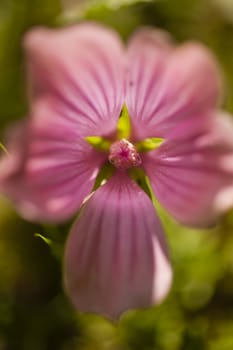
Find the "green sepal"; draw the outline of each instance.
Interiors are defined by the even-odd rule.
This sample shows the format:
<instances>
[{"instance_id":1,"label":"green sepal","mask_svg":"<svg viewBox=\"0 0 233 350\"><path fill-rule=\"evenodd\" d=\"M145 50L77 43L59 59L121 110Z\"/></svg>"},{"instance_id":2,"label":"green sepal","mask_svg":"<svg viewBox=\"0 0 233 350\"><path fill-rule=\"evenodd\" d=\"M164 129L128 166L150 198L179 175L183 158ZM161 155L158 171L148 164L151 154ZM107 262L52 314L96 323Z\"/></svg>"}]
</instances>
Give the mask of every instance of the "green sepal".
<instances>
[{"instance_id":1,"label":"green sepal","mask_svg":"<svg viewBox=\"0 0 233 350\"><path fill-rule=\"evenodd\" d=\"M93 187L93 191L97 190L103 183L105 181L109 179L114 173L116 169L115 168L113 165L107 162L106 164L102 166L96 178L95 183Z\"/></svg>"},{"instance_id":2,"label":"green sepal","mask_svg":"<svg viewBox=\"0 0 233 350\"><path fill-rule=\"evenodd\" d=\"M131 168L128 172L130 176L139 186L150 198L153 202L152 197L153 193L150 185L149 180L146 175L143 169L139 167L134 167L136 168Z\"/></svg>"},{"instance_id":3,"label":"green sepal","mask_svg":"<svg viewBox=\"0 0 233 350\"><path fill-rule=\"evenodd\" d=\"M124 104L118 121L117 128L117 137L119 140L124 139L128 139L130 138L131 130L131 125L129 113L127 108L125 104Z\"/></svg>"},{"instance_id":4,"label":"green sepal","mask_svg":"<svg viewBox=\"0 0 233 350\"><path fill-rule=\"evenodd\" d=\"M108 152L111 144L112 143L108 140L98 136L89 136L85 137L85 140L91 145L95 148L101 151L103 151Z\"/></svg>"},{"instance_id":5,"label":"green sepal","mask_svg":"<svg viewBox=\"0 0 233 350\"><path fill-rule=\"evenodd\" d=\"M164 139L162 138L147 138L135 144L137 151L142 152L147 152L158 148L164 141Z\"/></svg>"}]
</instances>

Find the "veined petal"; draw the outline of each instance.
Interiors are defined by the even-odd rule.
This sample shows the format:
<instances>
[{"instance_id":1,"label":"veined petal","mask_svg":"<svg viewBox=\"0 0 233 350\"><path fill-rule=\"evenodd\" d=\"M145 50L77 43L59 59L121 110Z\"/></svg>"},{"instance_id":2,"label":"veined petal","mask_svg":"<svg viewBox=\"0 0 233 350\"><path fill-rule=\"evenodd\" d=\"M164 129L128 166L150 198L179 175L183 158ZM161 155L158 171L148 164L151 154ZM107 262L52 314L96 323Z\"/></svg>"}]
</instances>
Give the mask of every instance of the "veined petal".
<instances>
[{"instance_id":1,"label":"veined petal","mask_svg":"<svg viewBox=\"0 0 233 350\"><path fill-rule=\"evenodd\" d=\"M130 62L126 101L132 121L133 131L133 137L137 140L149 137L167 137L174 127L182 121L191 118L195 120L197 115L204 112L215 108L219 101L221 95L222 85L219 69L212 54L203 46L197 43L187 43L182 45L175 49L168 46L166 39L164 45L158 44L155 31L155 40L140 40L140 31L137 37L137 34L129 45L129 58ZM137 46L137 53L134 51Z\"/></svg>"},{"instance_id":2,"label":"veined petal","mask_svg":"<svg viewBox=\"0 0 233 350\"><path fill-rule=\"evenodd\" d=\"M219 215L233 206L233 125L231 119L224 116L217 118L213 116L211 124L198 135L189 139L171 140L164 143L157 150L145 155L143 162L145 170L151 182L155 195L166 209L179 221L185 224L196 226L205 226L214 223Z\"/></svg>"},{"instance_id":3,"label":"veined petal","mask_svg":"<svg viewBox=\"0 0 233 350\"><path fill-rule=\"evenodd\" d=\"M37 118L32 118L25 124L20 126L13 132L8 146L9 156L5 156L0 165L0 185L1 191L9 197L24 217L30 220L57 222L63 221L71 217L78 209L85 197L90 193L95 181L96 176L105 158L103 154L95 150L84 140L78 134L77 129L71 129L69 124L60 123L53 118L53 112L49 107L48 101L40 101L35 109Z\"/></svg>"},{"instance_id":4,"label":"veined petal","mask_svg":"<svg viewBox=\"0 0 233 350\"><path fill-rule=\"evenodd\" d=\"M149 197L125 174L121 172L115 175L92 196L84 206L72 228L67 243L65 253L65 286L68 294L74 304L80 311L100 313L112 318L116 318L124 311L131 308L147 307L162 300L169 290L172 274L168 258L167 249L161 225Z\"/></svg>"},{"instance_id":5,"label":"veined petal","mask_svg":"<svg viewBox=\"0 0 233 350\"><path fill-rule=\"evenodd\" d=\"M167 63L168 59L173 47L170 38L167 33L159 30L147 28L144 28L137 31L130 40L128 46L128 72L127 79L126 104L131 118L132 128L132 137L137 140L141 138L146 138L150 136L142 130L139 129L147 123L147 118L151 111L152 106L156 103L160 89L162 79Z\"/></svg>"},{"instance_id":6,"label":"veined petal","mask_svg":"<svg viewBox=\"0 0 233 350\"><path fill-rule=\"evenodd\" d=\"M24 45L26 52L27 64L31 88L34 99L42 95L48 95L55 100L55 107L60 115L65 119L73 120L79 127L79 133L83 136L97 135L102 136L107 136L115 131L118 118L124 102L124 54L121 41L117 35L112 30L102 28L100 25L84 23L67 28L54 30L41 28L34 29L26 35Z\"/></svg>"}]
</instances>

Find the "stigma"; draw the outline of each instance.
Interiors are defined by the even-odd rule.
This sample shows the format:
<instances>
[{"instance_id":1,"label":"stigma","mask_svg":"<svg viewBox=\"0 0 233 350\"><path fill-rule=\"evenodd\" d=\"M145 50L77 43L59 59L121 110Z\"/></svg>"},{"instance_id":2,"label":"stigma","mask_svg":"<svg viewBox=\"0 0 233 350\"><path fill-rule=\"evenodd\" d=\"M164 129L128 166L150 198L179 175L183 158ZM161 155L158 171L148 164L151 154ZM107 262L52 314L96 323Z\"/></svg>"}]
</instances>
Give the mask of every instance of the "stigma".
<instances>
[{"instance_id":1,"label":"stigma","mask_svg":"<svg viewBox=\"0 0 233 350\"><path fill-rule=\"evenodd\" d=\"M125 139L121 139L121 140L115 142L110 146L108 159L117 169L121 170L125 170L130 169L130 168L139 166L142 163L141 158L135 147L132 143Z\"/></svg>"}]
</instances>

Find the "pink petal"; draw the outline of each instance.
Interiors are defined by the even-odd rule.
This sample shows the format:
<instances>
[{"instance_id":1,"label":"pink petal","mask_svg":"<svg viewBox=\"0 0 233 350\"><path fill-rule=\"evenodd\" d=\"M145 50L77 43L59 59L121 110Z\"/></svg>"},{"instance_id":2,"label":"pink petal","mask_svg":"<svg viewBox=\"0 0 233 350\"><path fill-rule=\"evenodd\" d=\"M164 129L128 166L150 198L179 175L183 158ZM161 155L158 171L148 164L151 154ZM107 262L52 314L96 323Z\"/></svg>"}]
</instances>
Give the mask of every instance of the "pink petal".
<instances>
[{"instance_id":1,"label":"pink petal","mask_svg":"<svg viewBox=\"0 0 233 350\"><path fill-rule=\"evenodd\" d=\"M33 30L27 34L24 43L26 51L27 63L32 93L34 98L42 95L48 95L54 99L55 107L59 114L63 115L63 118L75 122L78 126L80 135L88 136L95 135L107 135L115 132L116 125L124 100L124 54L121 42L119 38L113 31L105 29L99 25L86 23L63 29L58 29L54 30L50 29L38 28Z\"/></svg>"},{"instance_id":2,"label":"pink petal","mask_svg":"<svg viewBox=\"0 0 233 350\"><path fill-rule=\"evenodd\" d=\"M142 129L140 132L141 125L144 127L144 119L146 124L152 107L156 103L162 79L172 47L171 41L167 34L167 33L154 29L144 28L137 31L130 41L128 47L128 71L126 97L126 103L131 119L133 134L133 138L140 138L142 133L142 138L147 137Z\"/></svg>"},{"instance_id":3,"label":"pink petal","mask_svg":"<svg viewBox=\"0 0 233 350\"><path fill-rule=\"evenodd\" d=\"M233 206L233 126L232 121L225 116L221 116L221 118L212 118L212 123L200 133L189 139L171 140L164 143L157 150L147 154L143 160L144 168L151 182L155 195L166 209L179 221L185 224L196 226L202 226L213 224L218 216L228 209Z\"/></svg>"},{"instance_id":4,"label":"pink petal","mask_svg":"<svg viewBox=\"0 0 233 350\"><path fill-rule=\"evenodd\" d=\"M97 173L105 158L103 154L96 152L87 142L80 138L76 129L71 129L69 124L59 122L59 116L57 122L49 103L46 101L39 101L35 107L35 112L36 118L33 118L23 125L19 126L13 133L8 147L10 154L1 162L0 177L0 190L10 198L25 218L32 220L59 222L67 219L76 212L84 199L91 192Z\"/></svg>"},{"instance_id":5,"label":"pink petal","mask_svg":"<svg viewBox=\"0 0 233 350\"><path fill-rule=\"evenodd\" d=\"M164 34L151 31L145 34L142 41L142 33L138 32L129 44L129 74L127 82L127 92L126 103L132 120L133 128L133 138L138 140L149 137L167 137L169 133L177 123L190 118L195 119L197 115L211 109L215 108L219 100L221 94L222 86L218 68L214 58L208 50L200 44L194 43L186 43L174 50L166 39L163 39Z\"/></svg>"},{"instance_id":6,"label":"pink petal","mask_svg":"<svg viewBox=\"0 0 233 350\"><path fill-rule=\"evenodd\" d=\"M104 185L96 191L83 208L69 235L65 253L65 285L69 296L79 311L100 313L112 318L116 318L124 311L131 308L147 307L162 300L168 292L170 286L172 275L167 253L167 249L161 226L151 202L147 196L124 172L117 174Z\"/></svg>"}]
</instances>

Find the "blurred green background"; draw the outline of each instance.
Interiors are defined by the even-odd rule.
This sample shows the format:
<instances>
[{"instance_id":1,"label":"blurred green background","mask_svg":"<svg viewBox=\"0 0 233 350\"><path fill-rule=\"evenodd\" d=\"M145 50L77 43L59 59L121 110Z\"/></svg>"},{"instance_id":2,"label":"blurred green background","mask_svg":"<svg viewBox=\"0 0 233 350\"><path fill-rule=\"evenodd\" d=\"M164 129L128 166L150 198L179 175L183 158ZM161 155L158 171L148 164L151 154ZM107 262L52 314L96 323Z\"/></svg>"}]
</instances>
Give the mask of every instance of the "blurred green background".
<instances>
[{"instance_id":1,"label":"blurred green background","mask_svg":"<svg viewBox=\"0 0 233 350\"><path fill-rule=\"evenodd\" d=\"M35 226L20 219L6 200L0 198L0 350L153 350L233 350L233 211L227 214L216 227L210 230L195 230L180 226L160 210L169 243L175 276L172 290L165 302L161 305L147 310L133 311L124 314L116 325L100 317L91 315L82 315L74 311L62 290L61 247L66 237L67 227L56 228ZM0 112L1 138L6 124L14 120L22 118L27 112L27 101L25 97L25 81L21 43L24 32L36 25L59 26L77 22L83 19L95 20L113 27L126 39L131 32L140 25L150 25L164 28L170 32L177 42L193 39L201 41L214 51L221 65L226 82L225 109L233 113L233 0L159 0L155 1L111 0L96 1L60 0L0 0ZM37 232L48 236L57 242L53 249L35 234Z\"/></svg>"}]
</instances>

